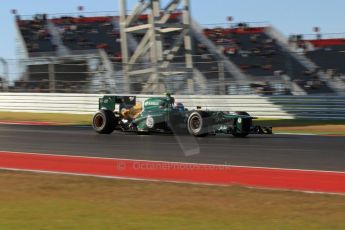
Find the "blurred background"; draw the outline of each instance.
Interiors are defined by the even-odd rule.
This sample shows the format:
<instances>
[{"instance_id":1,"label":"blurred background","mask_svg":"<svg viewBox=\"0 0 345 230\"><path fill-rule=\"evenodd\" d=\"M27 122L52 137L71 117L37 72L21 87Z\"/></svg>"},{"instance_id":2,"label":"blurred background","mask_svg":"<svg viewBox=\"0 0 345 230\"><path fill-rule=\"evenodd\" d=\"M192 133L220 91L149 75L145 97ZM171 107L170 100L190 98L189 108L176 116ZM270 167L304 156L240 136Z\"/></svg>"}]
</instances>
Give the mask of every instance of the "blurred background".
<instances>
[{"instance_id":1,"label":"blurred background","mask_svg":"<svg viewBox=\"0 0 345 230\"><path fill-rule=\"evenodd\" d=\"M174 94L229 95L345 95L345 39L341 24L338 20L339 15L326 11L331 8L335 12L341 8L326 4L315 5L310 0L297 5L297 1L290 1L300 7L292 7L284 3L274 4L269 1L262 1L258 4L245 1L240 4L228 1L176 1L121 1L101 1L97 6L87 1L69 1L64 4L54 3L50 5L41 1L20 4L18 0L6 3L2 10L8 10L1 16L6 25L2 30L6 42L1 45L0 62L0 90L4 92L103 93L161 94L168 91ZM314 13L322 7L325 14ZM328 33L322 31L333 31Z\"/></svg>"}]
</instances>

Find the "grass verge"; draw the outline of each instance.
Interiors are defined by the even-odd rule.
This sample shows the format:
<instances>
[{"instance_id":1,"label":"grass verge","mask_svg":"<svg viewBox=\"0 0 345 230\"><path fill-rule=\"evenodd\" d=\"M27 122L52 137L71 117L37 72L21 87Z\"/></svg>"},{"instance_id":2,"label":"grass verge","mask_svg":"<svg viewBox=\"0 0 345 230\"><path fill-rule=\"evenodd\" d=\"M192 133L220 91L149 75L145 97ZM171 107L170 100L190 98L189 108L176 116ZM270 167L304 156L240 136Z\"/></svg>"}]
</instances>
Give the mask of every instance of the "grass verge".
<instances>
[{"instance_id":1,"label":"grass verge","mask_svg":"<svg viewBox=\"0 0 345 230\"><path fill-rule=\"evenodd\" d=\"M13 121L28 121L49 122L55 122L63 124L82 125L89 125L91 121L93 115L91 114L65 114L43 113L39 113L17 112L0 112L0 120Z\"/></svg>"},{"instance_id":2,"label":"grass verge","mask_svg":"<svg viewBox=\"0 0 345 230\"><path fill-rule=\"evenodd\" d=\"M295 134L304 133L316 134L337 135L345 135L345 120L318 120L296 119L259 119L255 121L255 125L256 124L264 126L272 126L274 133L297 133Z\"/></svg>"},{"instance_id":3,"label":"grass verge","mask_svg":"<svg viewBox=\"0 0 345 230\"><path fill-rule=\"evenodd\" d=\"M277 191L250 189L236 186L224 187L136 181L119 180L48 174L40 174L5 171L0 171L0 229L24 229L29 230L44 229L48 230L59 229L86 229L90 230L97 229L117 230L126 229L195 229L200 230L205 229L263 229L267 230L274 229L294 230L299 229L309 230L316 229L345 229L345 196L318 194L309 194L297 192Z\"/></svg>"},{"instance_id":4,"label":"grass verge","mask_svg":"<svg viewBox=\"0 0 345 230\"><path fill-rule=\"evenodd\" d=\"M345 125L345 117L344 120L327 120L307 119L261 119L255 120L255 123L260 125L278 127L292 127L311 126L330 125Z\"/></svg>"}]
</instances>

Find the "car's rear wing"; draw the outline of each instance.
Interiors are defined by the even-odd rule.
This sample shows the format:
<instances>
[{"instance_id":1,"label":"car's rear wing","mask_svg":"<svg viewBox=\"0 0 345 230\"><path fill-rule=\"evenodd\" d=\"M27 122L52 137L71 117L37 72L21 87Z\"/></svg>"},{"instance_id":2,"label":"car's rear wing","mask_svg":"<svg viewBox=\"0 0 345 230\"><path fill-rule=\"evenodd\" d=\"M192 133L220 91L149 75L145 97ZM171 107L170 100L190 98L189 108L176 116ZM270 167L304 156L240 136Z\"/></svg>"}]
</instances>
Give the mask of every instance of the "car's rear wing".
<instances>
[{"instance_id":1,"label":"car's rear wing","mask_svg":"<svg viewBox=\"0 0 345 230\"><path fill-rule=\"evenodd\" d=\"M101 98L99 98L99 110L104 109L102 110L107 110L114 111L116 108L116 110L120 110L123 108L128 108L133 107L136 103L136 97L134 96L124 96L110 95L106 95Z\"/></svg>"}]
</instances>

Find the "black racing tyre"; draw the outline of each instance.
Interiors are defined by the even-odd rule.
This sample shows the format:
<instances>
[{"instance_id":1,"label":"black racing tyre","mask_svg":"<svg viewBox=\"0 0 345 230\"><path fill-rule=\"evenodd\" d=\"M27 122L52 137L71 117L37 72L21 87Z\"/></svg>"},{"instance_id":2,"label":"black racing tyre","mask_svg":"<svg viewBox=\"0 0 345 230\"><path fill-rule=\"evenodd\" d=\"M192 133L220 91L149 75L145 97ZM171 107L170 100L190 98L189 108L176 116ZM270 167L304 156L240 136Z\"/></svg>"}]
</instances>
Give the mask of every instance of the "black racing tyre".
<instances>
[{"instance_id":1,"label":"black racing tyre","mask_svg":"<svg viewBox=\"0 0 345 230\"><path fill-rule=\"evenodd\" d=\"M116 122L116 118L113 112L109 110L100 110L94 115L92 124L93 128L97 133L104 134L109 134L113 132L115 128Z\"/></svg>"},{"instance_id":2,"label":"black racing tyre","mask_svg":"<svg viewBox=\"0 0 345 230\"><path fill-rule=\"evenodd\" d=\"M194 136L199 137L203 137L208 135L208 127L207 116L205 115L201 112L194 112L190 114L187 121L187 128L189 133Z\"/></svg>"},{"instance_id":3,"label":"black racing tyre","mask_svg":"<svg viewBox=\"0 0 345 230\"><path fill-rule=\"evenodd\" d=\"M249 134L249 132L243 133L237 133L235 132L231 134L235 137L242 138L243 138L247 137ZM248 127L252 126L252 120L250 119L242 119L242 122L245 123L244 126L248 126ZM250 116L247 112L241 111L236 111L235 114L240 115ZM233 122L237 122L237 118L236 120Z\"/></svg>"}]
</instances>

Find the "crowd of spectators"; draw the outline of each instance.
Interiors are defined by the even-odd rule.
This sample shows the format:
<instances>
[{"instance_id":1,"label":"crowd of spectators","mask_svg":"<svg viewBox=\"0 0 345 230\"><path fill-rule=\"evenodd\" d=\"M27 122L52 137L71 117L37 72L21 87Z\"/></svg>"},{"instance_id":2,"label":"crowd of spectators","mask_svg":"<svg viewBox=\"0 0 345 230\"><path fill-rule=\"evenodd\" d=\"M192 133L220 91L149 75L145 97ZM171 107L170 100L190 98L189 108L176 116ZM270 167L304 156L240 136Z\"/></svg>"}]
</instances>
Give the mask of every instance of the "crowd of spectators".
<instances>
[{"instance_id":1,"label":"crowd of spectators","mask_svg":"<svg viewBox=\"0 0 345 230\"><path fill-rule=\"evenodd\" d=\"M274 44L274 39L269 38L266 36L264 36L265 27L249 27L244 23L238 23L239 27L228 29L220 28L210 29L206 29L204 32L207 37L214 42L214 43L223 54L231 59L238 57L246 58L248 59L243 59L237 63L241 69L245 70L254 68L256 69L260 68L269 72L272 72L281 69L274 69L272 64L270 58L276 54L276 50ZM253 63L250 59L250 57L261 57L261 62L253 61Z\"/></svg>"},{"instance_id":2,"label":"crowd of spectators","mask_svg":"<svg viewBox=\"0 0 345 230\"><path fill-rule=\"evenodd\" d=\"M307 40L303 40L304 43L308 45L308 49L305 49L305 53L306 57L313 61L319 67L320 71L323 71L326 77L329 79L335 80L336 79L344 81L343 77L345 74L345 67L343 63L345 56L345 39L341 38L335 38L331 39L323 39Z\"/></svg>"},{"instance_id":3,"label":"crowd of spectators","mask_svg":"<svg viewBox=\"0 0 345 230\"><path fill-rule=\"evenodd\" d=\"M262 80L267 76L276 76L278 80L284 75L288 75L290 79L299 85L308 92L316 92L317 90L328 91L328 89L325 82L321 81L317 73L318 70L311 73L289 54L278 45L277 41L265 33L266 27L249 27L245 24L240 24L235 28L224 28L206 29L204 32L207 37L211 39L214 43L224 54L247 74ZM307 47L302 36L290 37L290 42L294 42L300 50L304 51Z\"/></svg>"},{"instance_id":4,"label":"crowd of spectators","mask_svg":"<svg viewBox=\"0 0 345 230\"><path fill-rule=\"evenodd\" d=\"M0 75L0 92L3 91L4 87L4 83L2 79L3 79Z\"/></svg>"},{"instance_id":5,"label":"crowd of spectators","mask_svg":"<svg viewBox=\"0 0 345 230\"><path fill-rule=\"evenodd\" d=\"M40 14L34 16L32 20L21 20L19 16L17 16L16 20L27 48L29 54L37 52L48 52L55 51L56 47L52 44L51 39L52 36L49 31L47 27L47 16L44 14Z\"/></svg>"},{"instance_id":6,"label":"crowd of spectators","mask_svg":"<svg viewBox=\"0 0 345 230\"><path fill-rule=\"evenodd\" d=\"M59 29L60 35L63 41L64 45L73 50L83 50L102 49L108 54L112 61L119 62L121 61L121 57L120 38L120 34L119 29L116 25L118 24L118 17L81 17L77 18L71 17L62 17L57 19L52 19L52 21L56 26Z\"/></svg>"},{"instance_id":7,"label":"crowd of spectators","mask_svg":"<svg viewBox=\"0 0 345 230\"><path fill-rule=\"evenodd\" d=\"M52 42L52 35L49 31L48 26L48 21L53 23L53 24L58 31L62 40L64 46L72 50L87 50L104 49L111 59L115 62L120 62L121 60L120 37L119 28L115 26L117 24L118 17L65 17L65 16L58 18L50 19L49 20L45 14L39 14L34 16L31 20L21 20L20 16L16 16L16 20L27 48L29 55L34 56L34 53L41 52L53 52L57 50L57 45Z\"/></svg>"},{"instance_id":8,"label":"crowd of spectators","mask_svg":"<svg viewBox=\"0 0 345 230\"><path fill-rule=\"evenodd\" d=\"M297 52L301 53L308 58L318 66L318 70L323 72L327 79L332 80L338 80L345 81L344 77L345 75L345 66L343 65L343 61L345 57L345 38L327 38L327 34L324 35L316 32L314 39L305 39L303 35L289 35L289 45L295 48ZM310 80L306 81L305 86L314 89L320 87L325 83L319 80L315 75L315 73L311 74L305 71L305 75L311 76Z\"/></svg>"},{"instance_id":9,"label":"crowd of spectators","mask_svg":"<svg viewBox=\"0 0 345 230\"><path fill-rule=\"evenodd\" d=\"M35 81L30 81L20 80L16 81L14 85L9 88L9 91L14 92L23 92L44 93L54 92L57 93L88 93L87 87L86 89L85 86L87 82L88 81L56 81L55 84L55 88L54 90L50 88L49 80L43 79L45 80Z\"/></svg>"},{"instance_id":10,"label":"crowd of spectators","mask_svg":"<svg viewBox=\"0 0 345 230\"><path fill-rule=\"evenodd\" d=\"M319 80L317 73L310 73L290 58L286 52L282 51L277 44L277 42L265 33L266 27L252 27L245 23L239 23L235 26L230 28L221 28L205 29L204 33L216 46L221 52L243 70L243 72L251 76L276 76L289 75L292 80L306 89L318 89L323 87L325 83ZM23 37L29 53L57 51L57 47L52 43L53 35L49 31L48 23L52 23L58 31L64 46L71 50L90 50L103 49L108 55L112 62L121 62L122 58L120 42L119 17L61 17L52 19L48 19L46 14L40 14L34 16L32 20L22 20L17 15L17 23ZM194 38L194 50L196 50L194 61L195 65L206 75L216 79L219 74L219 67L216 59L208 50L205 44L198 42ZM21 81L16 83L16 88L21 89L25 88L32 92L36 92L49 91L49 83L45 80L37 82L33 81L29 82ZM304 53L308 50L308 41L305 41L301 35L296 35L289 38L289 42L296 44L298 48ZM72 83L71 81L67 83L63 82L56 82L56 91L67 91L72 90L79 91L78 86L81 82ZM163 44L167 49L174 41L174 36L164 36ZM269 85L264 82L258 89L266 92L270 92ZM181 13L173 13L169 22L174 22L180 18ZM139 24L146 23L148 19L147 15L143 15L139 17ZM176 58L176 62L183 62L183 59ZM138 38L142 38L143 34L137 34ZM178 56L184 57L183 52Z\"/></svg>"},{"instance_id":11,"label":"crowd of spectators","mask_svg":"<svg viewBox=\"0 0 345 230\"><path fill-rule=\"evenodd\" d=\"M62 17L50 19L44 14L38 14L29 20L22 20L20 16L16 15L16 22L23 38L27 50L30 57L34 57L47 54L55 56L58 53L51 53L58 50L57 43L72 51L83 51L87 52L91 50L103 49L109 56L110 60L118 63L122 61L120 42L120 35L118 25L118 17L85 17L81 16L77 17ZM52 92L48 80L48 65L43 66L39 65L32 65L28 66L28 81L21 80L16 82L14 86L10 88L11 91L42 92ZM55 82L55 92L85 92L88 91L84 89L89 82L81 77L77 79L69 74L64 74L61 78ZM44 79L37 78L37 74L31 75L31 67L35 68L34 72L42 72ZM79 70L83 71L80 76L86 75L86 70ZM58 33L49 33L54 28ZM62 67L61 71L63 72L68 66ZM80 71L77 69L71 71L74 72ZM62 43L58 42L61 38Z\"/></svg>"}]
</instances>

